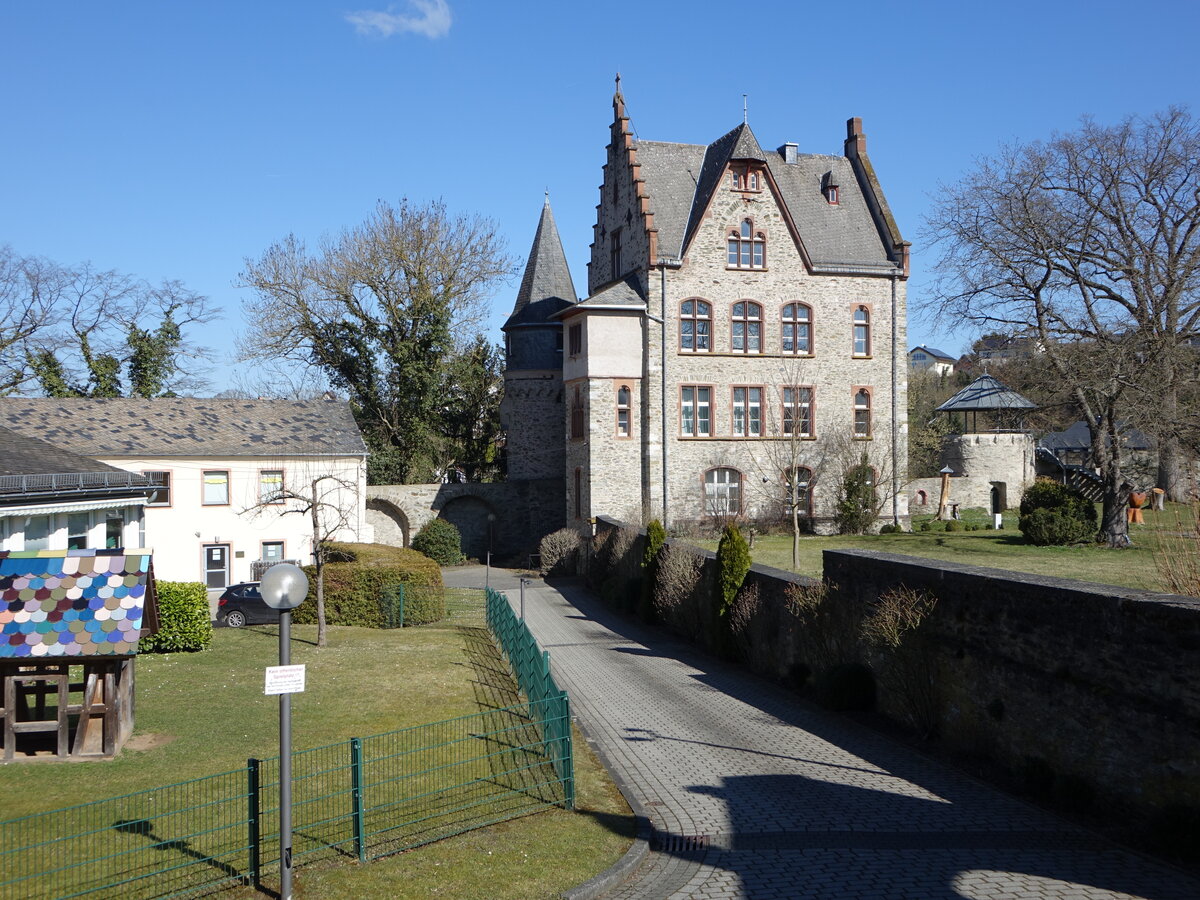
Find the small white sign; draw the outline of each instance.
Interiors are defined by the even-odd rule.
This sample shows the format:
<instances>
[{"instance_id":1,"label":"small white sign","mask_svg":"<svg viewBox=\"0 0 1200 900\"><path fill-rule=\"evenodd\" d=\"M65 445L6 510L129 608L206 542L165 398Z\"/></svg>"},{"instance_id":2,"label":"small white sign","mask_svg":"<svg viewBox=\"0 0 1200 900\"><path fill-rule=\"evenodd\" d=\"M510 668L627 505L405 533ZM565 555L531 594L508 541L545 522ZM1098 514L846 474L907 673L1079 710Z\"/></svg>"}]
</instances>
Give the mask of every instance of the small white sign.
<instances>
[{"instance_id":1,"label":"small white sign","mask_svg":"<svg viewBox=\"0 0 1200 900\"><path fill-rule=\"evenodd\" d=\"M264 694L273 695L303 692L305 688L305 667L304 664L266 667L265 688Z\"/></svg>"}]
</instances>

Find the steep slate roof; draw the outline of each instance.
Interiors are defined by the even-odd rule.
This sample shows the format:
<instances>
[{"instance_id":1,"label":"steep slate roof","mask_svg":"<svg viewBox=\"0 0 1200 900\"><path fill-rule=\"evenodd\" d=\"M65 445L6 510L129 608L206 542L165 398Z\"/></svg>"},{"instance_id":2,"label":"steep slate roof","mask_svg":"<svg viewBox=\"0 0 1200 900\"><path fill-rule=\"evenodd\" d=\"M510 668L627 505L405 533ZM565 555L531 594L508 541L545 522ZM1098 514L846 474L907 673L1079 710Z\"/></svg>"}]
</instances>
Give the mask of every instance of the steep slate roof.
<instances>
[{"instance_id":1,"label":"steep slate roof","mask_svg":"<svg viewBox=\"0 0 1200 900\"><path fill-rule=\"evenodd\" d=\"M93 457L152 456L164 457L325 456L364 455L367 450L347 402L334 401L237 400L180 398L140 399L42 399L0 398L0 423L21 434L40 438L73 452Z\"/></svg>"},{"instance_id":2,"label":"steep slate roof","mask_svg":"<svg viewBox=\"0 0 1200 900\"><path fill-rule=\"evenodd\" d=\"M522 325L545 324L553 314L574 303L577 299L561 241L547 195L512 314L504 325L504 329Z\"/></svg>"},{"instance_id":3,"label":"steep slate roof","mask_svg":"<svg viewBox=\"0 0 1200 900\"><path fill-rule=\"evenodd\" d=\"M1007 388L991 375L984 374L958 392L938 407L935 411L957 412L968 411L984 411L1018 409L1035 409L1036 405L1018 393Z\"/></svg>"},{"instance_id":4,"label":"steep slate roof","mask_svg":"<svg viewBox=\"0 0 1200 900\"><path fill-rule=\"evenodd\" d=\"M746 159L765 161L815 269L853 268L889 271L895 268L849 159L843 156L798 154L796 163L787 163L780 151L763 151L748 125L743 123L708 146L638 140L636 148L658 234L659 253L683 258L730 161ZM839 203L829 205L822 192L822 180L828 173L839 187Z\"/></svg>"},{"instance_id":5,"label":"steep slate roof","mask_svg":"<svg viewBox=\"0 0 1200 900\"><path fill-rule=\"evenodd\" d=\"M147 631L157 618L150 553L146 551L62 550L9 552L0 551L0 659L43 658L125 655L135 654L145 625Z\"/></svg>"}]
</instances>

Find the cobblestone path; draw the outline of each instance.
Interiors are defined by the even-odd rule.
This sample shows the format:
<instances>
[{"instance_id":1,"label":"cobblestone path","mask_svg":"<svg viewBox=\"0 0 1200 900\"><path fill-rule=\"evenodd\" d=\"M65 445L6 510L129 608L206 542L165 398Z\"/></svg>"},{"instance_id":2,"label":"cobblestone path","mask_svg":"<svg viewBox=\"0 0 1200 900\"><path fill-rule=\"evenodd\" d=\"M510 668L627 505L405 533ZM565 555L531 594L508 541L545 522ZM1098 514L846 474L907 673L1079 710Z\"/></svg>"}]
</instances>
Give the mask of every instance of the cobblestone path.
<instances>
[{"instance_id":1,"label":"cobblestone path","mask_svg":"<svg viewBox=\"0 0 1200 900\"><path fill-rule=\"evenodd\" d=\"M839 900L1020 900L1146 898L1150 900L1199 900L1200 880L1115 846L848 721L801 702L783 690L610 612L580 586L550 587L535 579L526 591L526 616L541 645L551 653L554 675L569 692L576 717L634 805L652 824L651 852L631 879L605 896L611 900L669 898L781 900L832 898ZM516 604L519 594L516 579L493 569L490 581ZM482 585L483 569L447 570L447 583Z\"/></svg>"}]
</instances>

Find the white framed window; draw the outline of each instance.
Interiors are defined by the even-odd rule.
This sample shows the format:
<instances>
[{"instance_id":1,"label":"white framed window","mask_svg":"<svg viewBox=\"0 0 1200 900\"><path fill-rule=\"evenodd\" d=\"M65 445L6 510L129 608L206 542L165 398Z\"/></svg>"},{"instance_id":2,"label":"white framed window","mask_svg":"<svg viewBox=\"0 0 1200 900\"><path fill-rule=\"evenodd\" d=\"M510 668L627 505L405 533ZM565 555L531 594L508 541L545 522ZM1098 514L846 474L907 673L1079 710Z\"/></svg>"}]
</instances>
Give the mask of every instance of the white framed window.
<instances>
[{"instance_id":1,"label":"white framed window","mask_svg":"<svg viewBox=\"0 0 1200 900\"><path fill-rule=\"evenodd\" d=\"M202 473L203 484L202 497L202 505L229 505L229 470L207 470Z\"/></svg>"},{"instance_id":2,"label":"white framed window","mask_svg":"<svg viewBox=\"0 0 1200 900\"><path fill-rule=\"evenodd\" d=\"M782 390L782 429L784 435L810 438L814 436L813 421L813 391L812 387L794 386L784 386Z\"/></svg>"},{"instance_id":3,"label":"white framed window","mask_svg":"<svg viewBox=\"0 0 1200 900\"><path fill-rule=\"evenodd\" d=\"M711 403L712 387L687 385L681 388L681 435L685 437L706 437L712 435L711 420L712 412Z\"/></svg>"},{"instance_id":4,"label":"white framed window","mask_svg":"<svg viewBox=\"0 0 1200 900\"><path fill-rule=\"evenodd\" d=\"M741 488L742 476L739 470L729 467L717 467L706 471L704 479L706 513L711 516L735 516L741 514Z\"/></svg>"},{"instance_id":5,"label":"white framed window","mask_svg":"<svg viewBox=\"0 0 1200 900\"><path fill-rule=\"evenodd\" d=\"M762 353L762 307L757 303L750 301L739 301L733 305L731 313L731 349L735 352Z\"/></svg>"},{"instance_id":6,"label":"white framed window","mask_svg":"<svg viewBox=\"0 0 1200 900\"><path fill-rule=\"evenodd\" d=\"M53 517L49 515L33 515L26 518L24 524L24 550L28 551L43 550L49 550L50 536L53 530Z\"/></svg>"},{"instance_id":7,"label":"white framed window","mask_svg":"<svg viewBox=\"0 0 1200 900\"><path fill-rule=\"evenodd\" d=\"M854 436L858 438L871 438L871 395L869 390L862 388L857 391L854 396Z\"/></svg>"},{"instance_id":8,"label":"white framed window","mask_svg":"<svg viewBox=\"0 0 1200 900\"><path fill-rule=\"evenodd\" d=\"M284 553L284 541L263 541L261 545L261 560L273 563L280 562L285 558Z\"/></svg>"},{"instance_id":9,"label":"white framed window","mask_svg":"<svg viewBox=\"0 0 1200 900\"><path fill-rule=\"evenodd\" d=\"M626 385L622 385L617 388L616 401L616 433L618 437L629 437L631 433L631 389Z\"/></svg>"},{"instance_id":10,"label":"white framed window","mask_svg":"<svg viewBox=\"0 0 1200 900\"><path fill-rule=\"evenodd\" d=\"M857 357L871 356L870 315L870 310L865 306L858 306L853 313L853 355Z\"/></svg>"},{"instance_id":11,"label":"white framed window","mask_svg":"<svg viewBox=\"0 0 1200 900\"><path fill-rule=\"evenodd\" d=\"M782 351L787 354L812 355L812 309L805 304L793 303L782 306L781 314L781 331Z\"/></svg>"},{"instance_id":12,"label":"white framed window","mask_svg":"<svg viewBox=\"0 0 1200 900\"><path fill-rule=\"evenodd\" d=\"M731 268L750 269L758 269L765 268L765 232L755 230L752 219L745 219L738 228L730 230L727 240L727 266Z\"/></svg>"},{"instance_id":13,"label":"white framed window","mask_svg":"<svg viewBox=\"0 0 1200 900\"><path fill-rule=\"evenodd\" d=\"M709 352L711 348L711 306L707 302L697 299L689 299L682 303L680 309L680 350L688 352Z\"/></svg>"},{"instance_id":14,"label":"white framed window","mask_svg":"<svg viewBox=\"0 0 1200 900\"><path fill-rule=\"evenodd\" d=\"M275 504L285 502L282 493L284 489L283 470L259 470L259 502L265 504Z\"/></svg>"},{"instance_id":15,"label":"white framed window","mask_svg":"<svg viewBox=\"0 0 1200 900\"><path fill-rule=\"evenodd\" d=\"M732 410L732 434L743 437L759 437L762 433L762 388L754 386L735 386L732 390L733 401Z\"/></svg>"},{"instance_id":16,"label":"white framed window","mask_svg":"<svg viewBox=\"0 0 1200 900\"><path fill-rule=\"evenodd\" d=\"M80 512L78 513L69 513L67 517L67 550L78 550L89 549L90 531L93 523L90 512Z\"/></svg>"}]
</instances>

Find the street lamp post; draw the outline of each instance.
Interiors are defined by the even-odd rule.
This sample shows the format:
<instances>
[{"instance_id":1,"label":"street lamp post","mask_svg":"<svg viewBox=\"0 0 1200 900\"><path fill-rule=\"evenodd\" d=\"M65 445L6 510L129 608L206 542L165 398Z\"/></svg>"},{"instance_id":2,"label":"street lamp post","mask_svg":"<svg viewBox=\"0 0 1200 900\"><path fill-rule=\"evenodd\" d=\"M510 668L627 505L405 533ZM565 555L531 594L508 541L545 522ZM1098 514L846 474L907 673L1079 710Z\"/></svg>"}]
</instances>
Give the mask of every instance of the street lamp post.
<instances>
[{"instance_id":1,"label":"street lamp post","mask_svg":"<svg viewBox=\"0 0 1200 900\"><path fill-rule=\"evenodd\" d=\"M292 814L291 791L292 784L291 717L290 690L279 693L280 753L280 846L281 900L292 900ZM290 642L291 610L302 603L308 592L308 580L302 569L290 563L281 563L273 566L264 574L260 586L260 594L268 606L280 610L279 655L279 667L290 666Z\"/></svg>"}]
</instances>

